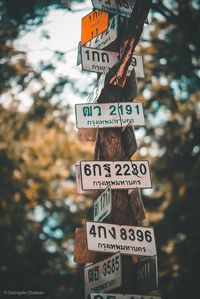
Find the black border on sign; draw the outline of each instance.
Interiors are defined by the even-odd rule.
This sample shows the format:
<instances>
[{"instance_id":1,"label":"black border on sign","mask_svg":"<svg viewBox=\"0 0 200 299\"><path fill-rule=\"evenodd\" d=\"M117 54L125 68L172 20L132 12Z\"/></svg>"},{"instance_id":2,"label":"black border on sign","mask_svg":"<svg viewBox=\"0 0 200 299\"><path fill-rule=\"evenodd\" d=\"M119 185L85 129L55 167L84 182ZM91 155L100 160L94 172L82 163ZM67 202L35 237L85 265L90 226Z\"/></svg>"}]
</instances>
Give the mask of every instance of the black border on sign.
<instances>
[{"instance_id":1,"label":"black border on sign","mask_svg":"<svg viewBox=\"0 0 200 299\"><path fill-rule=\"evenodd\" d=\"M85 277L85 269L89 267L94 266L102 262L103 262L108 259L113 258L113 256L119 254L121 266L120 277L121 286L117 286L120 287L122 287L123 283L122 270L123 267L122 262L122 255L119 250L118 252L114 253L110 256L104 259L105 260L98 261L98 262L87 265L84 266L84 279ZM90 292L88 295L88 299L90 294ZM112 291L111 289L110 291Z\"/></svg>"},{"instance_id":2,"label":"black border on sign","mask_svg":"<svg viewBox=\"0 0 200 299\"><path fill-rule=\"evenodd\" d=\"M155 250L156 254L151 255L153 256L145 255L140 255L138 256L142 256L146 258L150 257L157 256L157 252L156 241L154 231L154 227L150 226L139 226L123 225L109 223L105 223L97 221L90 221L86 220L85 223L85 230L86 236L87 250L90 251L106 253L113 253L113 251L109 251L109 249L105 251L99 251L89 250L88 247L87 229L86 223L88 222L96 224L99 223L101 225L105 224L106 225L111 225L121 227L127 227L139 229L141 228L152 229L153 233L153 235L155 243ZM137 255L139 254L132 254L124 253L126 254L119 252L121 251L116 251L121 253L121 255L126 255L130 256Z\"/></svg>"},{"instance_id":3,"label":"black border on sign","mask_svg":"<svg viewBox=\"0 0 200 299\"><path fill-rule=\"evenodd\" d=\"M107 163L114 162L127 162L125 163L130 162L132 163L137 162L141 162L146 161L148 163L149 169L150 183L150 187L146 187L140 188L138 189L151 189L152 187L152 178L150 169L150 165L149 160L127 160L129 161L120 160L114 161L116 160L110 161L112 160L108 161L104 161L106 160L101 161L89 160L81 160L80 163L81 176L82 190L86 191L89 190L101 190L104 188L100 189L95 188L93 189L89 189L83 188L82 171L82 162L98 162L96 163L101 162ZM123 190L129 189L133 189L135 188L130 188L130 186L126 188L112 188L112 184L111 187L111 189L114 190L124 189Z\"/></svg>"},{"instance_id":4,"label":"black border on sign","mask_svg":"<svg viewBox=\"0 0 200 299\"><path fill-rule=\"evenodd\" d=\"M103 221L107 216L109 216L112 210L113 203L112 200L113 202L112 196L112 192L111 185L108 185L99 196L95 199L94 203L97 201L100 196L110 188L111 196L111 210L109 214L105 217L104 217ZM93 214L94 212L94 204L93 206ZM103 222L97 221L94 222L98 222L102 223ZM94 220L94 217L93 218Z\"/></svg>"},{"instance_id":5,"label":"black border on sign","mask_svg":"<svg viewBox=\"0 0 200 299\"><path fill-rule=\"evenodd\" d=\"M142 113L141 113L144 120L144 125L135 125L135 124L131 122L131 126L132 125L137 128L138 127L145 127L144 109L144 106L142 102L140 101L134 101L134 100L131 102L121 102L121 100L118 104L118 102L108 103L81 103L75 104L75 113L76 123L76 127L77 129L82 128L86 128L84 127L79 127L78 124L77 106L81 106L85 105L89 106L89 105L93 106L93 105L97 106L95 105L115 105L122 104L129 105L131 104L136 105L140 104L142 109ZM102 128L116 128L114 127L99 127ZM100 128L97 126L93 126L95 127L90 127L93 128ZM122 126L116 126L118 128ZM126 127L125 125L124 127Z\"/></svg>"},{"instance_id":6,"label":"black border on sign","mask_svg":"<svg viewBox=\"0 0 200 299\"><path fill-rule=\"evenodd\" d=\"M93 0L91 0L92 4L95 9L98 9L108 13L112 15L119 15L119 11L118 6L116 1L114 0L116 4L116 11L115 12L107 11L104 10L99 8L96 8L93 2Z\"/></svg>"},{"instance_id":7,"label":"black border on sign","mask_svg":"<svg viewBox=\"0 0 200 299\"><path fill-rule=\"evenodd\" d=\"M118 55L118 52L105 50L103 49L99 49L91 47L86 47L85 45L81 45L81 62L82 70L85 71L94 73L98 73L102 74L104 72L97 72L89 70L85 70L83 67L82 49L84 48L91 49L89 50L94 49L96 51L101 51L113 53L117 53ZM108 67L109 69L111 68L109 67Z\"/></svg>"},{"instance_id":8,"label":"black border on sign","mask_svg":"<svg viewBox=\"0 0 200 299\"><path fill-rule=\"evenodd\" d=\"M86 43L83 45L90 48L94 48L86 45L86 44L93 41L95 39L100 35L104 33L105 31L109 29L111 25L111 21L115 18L116 18L116 38L112 40L111 41L110 43L103 48L100 48L96 47L95 49L103 50L105 48L109 46L118 38L119 34L118 29L119 31L119 16L117 15L115 15L110 18L112 19L109 19L109 21L108 28L104 31L96 36Z\"/></svg>"}]
</instances>

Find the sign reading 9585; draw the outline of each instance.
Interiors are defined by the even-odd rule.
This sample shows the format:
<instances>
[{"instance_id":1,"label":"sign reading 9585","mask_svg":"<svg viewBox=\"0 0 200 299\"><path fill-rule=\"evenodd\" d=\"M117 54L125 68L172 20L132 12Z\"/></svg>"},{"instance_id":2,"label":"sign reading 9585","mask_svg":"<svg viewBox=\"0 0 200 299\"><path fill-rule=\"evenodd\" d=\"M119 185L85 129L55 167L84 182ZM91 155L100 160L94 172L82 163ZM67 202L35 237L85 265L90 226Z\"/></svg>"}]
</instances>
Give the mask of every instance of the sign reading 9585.
<instances>
[{"instance_id":1,"label":"sign reading 9585","mask_svg":"<svg viewBox=\"0 0 200 299\"><path fill-rule=\"evenodd\" d=\"M81 161L80 164L81 171L82 185L83 190L100 189L105 189L109 184L112 189L130 189L138 187L139 188L151 188L151 180L149 166L149 162L145 160L140 161Z\"/></svg>"}]
</instances>

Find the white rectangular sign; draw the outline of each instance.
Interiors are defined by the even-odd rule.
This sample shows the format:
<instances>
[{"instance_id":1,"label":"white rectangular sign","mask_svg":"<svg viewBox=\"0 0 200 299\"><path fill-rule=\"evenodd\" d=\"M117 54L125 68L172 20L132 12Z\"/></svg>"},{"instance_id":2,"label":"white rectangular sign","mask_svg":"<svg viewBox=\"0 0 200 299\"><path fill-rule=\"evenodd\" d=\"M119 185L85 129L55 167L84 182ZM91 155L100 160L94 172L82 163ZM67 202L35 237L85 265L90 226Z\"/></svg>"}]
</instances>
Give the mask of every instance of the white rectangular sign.
<instances>
[{"instance_id":1,"label":"white rectangular sign","mask_svg":"<svg viewBox=\"0 0 200 299\"><path fill-rule=\"evenodd\" d=\"M112 196L111 189L109 186L97 199L94 203L94 221L98 221L100 222L104 220L110 213L112 208Z\"/></svg>"},{"instance_id":2,"label":"white rectangular sign","mask_svg":"<svg viewBox=\"0 0 200 299\"><path fill-rule=\"evenodd\" d=\"M90 299L161 299L161 297L159 296L155 296L153 295L149 296L141 295L127 295L115 294L95 293L90 293Z\"/></svg>"},{"instance_id":3,"label":"white rectangular sign","mask_svg":"<svg viewBox=\"0 0 200 299\"><path fill-rule=\"evenodd\" d=\"M108 291L116 288L121 286L122 284L122 272L121 257L120 253L118 253L106 259L97 263L90 265L84 268L85 291L85 298L87 299L90 292Z\"/></svg>"},{"instance_id":4,"label":"white rectangular sign","mask_svg":"<svg viewBox=\"0 0 200 299\"><path fill-rule=\"evenodd\" d=\"M114 52L86 47L84 46L81 47L81 51L82 69L84 70L93 72L102 73L108 66L108 68L112 68L119 60L120 55L119 52ZM141 55L133 55L131 64L130 64L127 75L130 75L130 73L133 67L135 68L136 77L140 78L144 78L144 75L143 60Z\"/></svg>"},{"instance_id":5,"label":"white rectangular sign","mask_svg":"<svg viewBox=\"0 0 200 299\"><path fill-rule=\"evenodd\" d=\"M76 104L75 106L76 120L76 124L77 128L93 128L120 127L124 127L130 124L134 126L144 126L145 124L143 109L142 103L138 102L133 103L129 102L124 103L120 102L121 103L115 103L93 104Z\"/></svg>"},{"instance_id":6,"label":"white rectangular sign","mask_svg":"<svg viewBox=\"0 0 200 299\"><path fill-rule=\"evenodd\" d=\"M94 38L88 42L86 44L87 47L102 49L106 48L107 46L117 39L118 29L118 16L114 16L114 17L110 19L108 29Z\"/></svg>"},{"instance_id":7,"label":"white rectangular sign","mask_svg":"<svg viewBox=\"0 0 200 299\"><path fill-rule=\"evenodd\" d=\"M119 252L122 254L131 255L152 256L156 255L156 248L155 241L154 232L153 228L149 227L145 227L120 225L104 223L92 222L86 221L86 228L87 242L88 250L96 251L101 252Z\"/></svg>"},{"instance_id":8,"label":"white rectangular sign","mask_svg":"<svg viewBox=\"0 0 200 299\"><path fill-rule=\"evenodd\" d=\"M94 8L108 12L114 14L118 14L122 16L129 17L130 17L133 10L135 4L135 0L125 0L121 1L119 0L113 0L109 1L105 0L92 0L92 1Z\"/></svg>"},{"instance_id":9,"label":"white rectangular sign","mask_svg":"<svg viewBox=\"0 0 200 299\"><path fill-rule=\"evenodd\" d=\"M76 189L77 193L81 194L94 195L95 193L95 191L89 190L83 190L82 187L81 176L80 171L80 167L79 163L77 163L75 164L76 180Z\"/></svg>"},{"instance_id":10,"label":"white rectangular sign","mask_svg":"<svg viewBox=\"0 0 200 299\"><path fill-rule=\"evenodd\" d=\"M98 189L105 189L109 184L112 189L130 189L138 187L139 188L151 188L151 180L149 166L149 162L145 160L139 161L133 160L135 161L89 161L80 161L81 171L82 186L83 190Z\"/></svg>"},{"instance_id":11,"label":"white rectangular sign","mask_svg":"<svg viewBox=\"0 0 200 299\"><path fill-rule=\"evenodd\" d=\"M90 299L161 299L161 297L159 296L149 295L151 296L141 295L132 294L128 295L117 294L105 293L90 293Z\"/></svg>"}]
</instances>

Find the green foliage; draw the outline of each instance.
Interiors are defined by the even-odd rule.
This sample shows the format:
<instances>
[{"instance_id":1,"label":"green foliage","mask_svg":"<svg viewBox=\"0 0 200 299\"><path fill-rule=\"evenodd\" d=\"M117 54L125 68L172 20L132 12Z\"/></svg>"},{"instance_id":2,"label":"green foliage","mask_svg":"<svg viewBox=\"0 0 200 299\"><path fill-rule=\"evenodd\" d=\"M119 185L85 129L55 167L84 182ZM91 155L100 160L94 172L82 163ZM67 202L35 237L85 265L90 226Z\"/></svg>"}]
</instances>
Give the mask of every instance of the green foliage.
<instances>
[{"instance_id":1,"label":"green foliage","mask_svg":"<svg viewBox=\"0 0 200 299\"><path fill-rule=\"evenodd\" d=\"M147 77L141 90L147 99L145 103L145 110L147 118L147 129L142 146L148 147L148 155L152 162L153 183L154 187L153 193L145 199L145 205L150 213L149 217L156 230L160 276L160 287L164 298L176 299L193 298L198 292L198 284L197 280L198 274L196 265L198 258L200 239L198 228L200 224L198 215L200 211L199 195L200 155L200 141L199 136L200 128L199 95L200 82L198 65L199 61L199 5L198 1L179 1L155 1L153 5L153 18L149 28L150 32L149 39L151 43L145 43L141 50L147 57Z\"/></svg>"}]
</instances>

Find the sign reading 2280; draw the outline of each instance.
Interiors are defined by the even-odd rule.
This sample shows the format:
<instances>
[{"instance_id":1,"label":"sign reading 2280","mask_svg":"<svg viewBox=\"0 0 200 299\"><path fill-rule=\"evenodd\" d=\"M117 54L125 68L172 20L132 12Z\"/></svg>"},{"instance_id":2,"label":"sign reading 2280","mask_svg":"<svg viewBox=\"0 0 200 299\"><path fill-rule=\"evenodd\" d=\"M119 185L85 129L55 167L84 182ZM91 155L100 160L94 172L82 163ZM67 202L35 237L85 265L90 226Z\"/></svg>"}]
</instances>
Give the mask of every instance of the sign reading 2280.
<instances>
[{"instance_id":1,"label":"sign reading 2280","mask_svg":"<svg viewBox=\"0 0 200 299\"><path fill-rule=\"evenodd\" d=\"M80 164L81 170L82 184L83 190L98 189L105 189L109 184L112 189L129 189L138 187L139 188L151 188L151 180L148 161L144 160L142 161L81 161Z\"/></svg>"}]
</instances>

